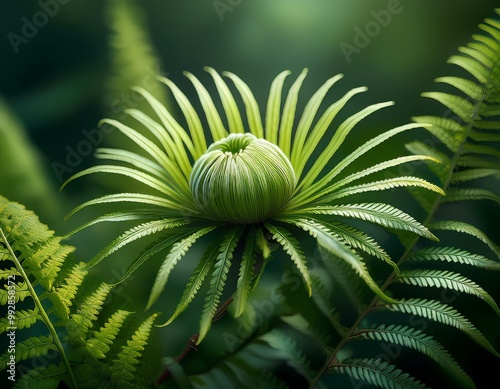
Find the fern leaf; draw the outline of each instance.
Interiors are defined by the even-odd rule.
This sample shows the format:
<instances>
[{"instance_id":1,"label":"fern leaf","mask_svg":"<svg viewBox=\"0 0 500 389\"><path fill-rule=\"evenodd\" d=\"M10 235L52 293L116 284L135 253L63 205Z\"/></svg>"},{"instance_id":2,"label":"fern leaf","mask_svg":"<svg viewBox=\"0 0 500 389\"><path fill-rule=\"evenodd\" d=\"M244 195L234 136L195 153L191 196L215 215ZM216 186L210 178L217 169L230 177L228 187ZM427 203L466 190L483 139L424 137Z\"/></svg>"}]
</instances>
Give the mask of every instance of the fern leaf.
<instances>
[{"instance_id":1,"label":"fern leaf","mask_svg":"<svg viewBox=\"0 0 500 389\"><path fill-rule=\"evenodd\" d=\"M64 365L62 363L58 365L50 364L46 366L38 367L31 369L21 376L14 384L14 388L21 389L50 389L59 387L62 382L67 382L68 377L67 377Z\"/></svg>"},{"instance_id":2,"label":"fern leaf","mask_svg":"<svg viewBox=\"0 0 500 389\"><path fill-rule=\"evenodd\" d=\"M235 317L239 317L243 313L252 287L252 281L255 276L255 272L256 242L254 230L253 226L249 232L248 232L242 257L236 289L236 291L234 295Z\"/></svg>"},{"instance_id":3,"label":"fern leaf","mask_svg":"<svg viewBox=\"0 0 500 389\"><path fill-rule=\"evenodd\" d=\"M363 232L343 223L328 223L321 219L321 223L327 227L335 234L339 235L347 244L355 249L360 249L369 254L382 260L387 263L395 269L397 268L396 264L392 261L390 257L380 245L371 237Z\"/></svg>"},{"instance_id":4,"label":"fern leaf","mask_svg":"<svg viewBox=\"0 0 500 389\"><path fill-rule=\"evenodd\" d=\"M97 254L87 265L87 268L93 267L105 258L124 246L136 240L146 236L160 232L165 229L169 229L180 226L186 223L178 219L168 219L155 220L138 225L129 230L114 240Z\"/></svg>"},{"instance_id":5,"label":"fern leaf","mask_svg":"<svg viewBox=\"0 0 500 389\"><path fill-rule=\"evenodd\" d=\"M486 177L491 177L500 178L500 169L495 169L480 168L476 169L471 169L455 173L451 179L450 184L454 184L471 181L471 180L475 180Z\"/></svg>"},{"instance_id":6,"label":"fern leaf","mask_svg":"<svg viewBox=\"0 0 500 389\"><path fill-rule=\"evenodd\" d=\"M304 209L303 213L334 215L359 219L371 222L389 228L410 231L416 234L434 240L438 239L421 224L409 215L390 205L381 203L361 203L359 204L349 204L334 206L320 206Z\"/></svg>"},{"instance_id":7,"label":"fern leaf","mask_svg":"<svg viewBox=\"0 0 500 389\"><path fill-rule=\"evenodd\" d=\"M466 388L475 388L473 381L463 370L444 347L431 336L427 335L421 331L414 328L401 325L381 325L371 329L361 330L361 338L370 339L384 342L388 342L416 350L432 359L445 369L451 377L455 379L457 383Z\"/></svg>"},{"instance_id":8,"label":"fern leaf","mask_svg":"<svg viewBox=\"0 0 500 389\"><path fill-rule=\"evenodd\" d=\"M88 272L84 269L85 263L79 263L73 267L65 279L63 284L56 289L54 293L50 293L49 298L56 308L56 314L61 318L68 319L69 309L80 285Z\"/></svg>"},{"instance_id":9,"label":"fern leaf","mask_svg":"<svg viewBox=\"0 0 500 389\"><path fill-rule=\"evenodd\" d=\"M9 288L7 284L5 284L3 289L0 289L0 305L6 305L9 300L17 303L23 301L27 298L31 297L31 293L27 286L26 282L20 282L15 284L15 294L13 295L8 293Z\"/></svg>"},{"instance_id":10,"label":"fern leaf","mask_svg":"<svg viewBox=\"0 0 500 389\"><path fill-rule=\"evenodd\" d=\"M84 344L85 349L96 359L101 359L106 357L106 355L110 349L110 345L112 344L120 330L125 320L131 313L123 310L118 310L110 317L103 327L100 328L99 331L95 331L93 336Z\"/></svg>"},{"instance_id":11,"label":"fern leaf","mask_svg":"<svg viewBox=\"0 0 500 389\"><path fill-rule=\"evenodd\" d=\"M401 300L399 303L387 305L388 310L397 311L415 315L457 328L468 336L477 343L495 355L500 356L480 331L468 320L454 308L437 300L414 299Z\"/></svg>"},{"instance_id":12,"label":"fern leaf","mask_svg":"<svg viewBox=\"0 0 500 389\"><path fill-rule=\"evenodd\" d=\"M10 322L10 318L6 317L2 317L0 320L0 334L8 331L12 329L20 330L25 328L29 328L39 320L41 320L41 317L39 313L37 308L33 309L23 310L16 310L15 314L13 318L13 323Z\"/></svg>"},{"instance_id":13,"label":"fern leaf","mask_svg":"<svg viewBox=\"0 0 500 389\"><path fill-rule=\"evenodd\" d=\"M303 279L309 295L310 297L312 293L310 278L306 260L304 255L300 248L299 242L291 236L290 232L283 228L272 224L268 222L264 224L267 229L273 234L273 238L280 243L285 251L291 258L295 265L299 271Z\"/></svg>"},{"instance_id":14,"label":"fern leaf","mask_svg":"<svg viewBox=\"0 0 500 389\"><path fill-rule=\"evenodd\" d=\"M380 191L402 187L411 188L409 187L423 188L439 194L444 195L443 190L437 186L425 180L419 178L408 176L400 177L383 180L357 185L342 189L325 196L321 200L322 203L328 202L352 195L376 191Z\"/></svg>"},{"instance_id":15,"label":"fern leaf","mask_svg":"<svg viewBox=\"0 0 500 389\"><path fill-rule=\"evenodd\" d=\"M84 299L84 301L80 304L76 313L72 314L67 324L68 336L69 341L77 345L83 345L85 342L89 331L94 325L97 320L99 312L111 289L111 286L103 282L94 292Z\"/></svg>"},{"instance_id":16,"label":"fern leaf","mask_svg":"<svg viewBox=\"0 0 500 389\"><path fill-rule=\"evenodd\" d=\"M453 188L448 190L446 198L443 199L443 201L450 202L462 201L473 200L490 200L500 204L500 196L499 196L492 192L484 189L467 188L461 189L457 189Z\"/></svg>"},{"instance_id":17,"label":"fern leaf","mask_svg":"<svg viewBox=\"0 0 500 389\"><path fill-rule=\"evenodd\" d=\"M195 297L208 273L212 270L215 262L219 254L220 246L222 242L220 238L219 238L205 251L200 261L189 280L178 305L174 313L169 320L162 325L158 326L161 327L169 324L179 315L183 312Z\"/></svg>"},{"instance_id":18,"label":"fern leaf","mask_svg":"<svg viewBox=\"0 0 500 389\"><path fill-rule=\"evenodd\" d=\"M200 321L200 331L197 343L198 345L206 335L210 327L220 301L220 297L222 293L230 266L234 251L238 243L240 237L243 232L242 226L237 226L230 232L226 236L220 247L219 252L210 283L202 314Z\"/></svg>"},{"instance_id":19,"label":"fern leaf","mask_svg":"<svg viewBox=\"0 0 500 389\"><path fill-rule=\"evenodd\" d=\"M139 359L147 344L154 321L158 314L153 314L140 324L139 328L135 332L130 340L128 340L126 345L124 345L111 366L111 374L113 383L118 387L124 387L134 380L134 373L137 369L136 365L139 363Z\"/></svg>"},{"instance_id":20,"label":"fern leaf","mask_svg":"<svg viewBox=\"0 0 500 389\"><path fill-rule=\"evenodd\" d=\"M32 358L38 357L46 355L49 350L57 350L57 348L50 336L49 337L41 336L36 337L31 337L21 342L16 341L15 348L15 357L16 363ZM0 371L3 371L7 369L7 362L9 361L12 354L7 351L0 356Z\"/></svg>"},{"instance_id":21,"label":"fern leaf","mask_svg":"<svg viewBox=\"0 0 500 389\"><path fill-rule=\"evenodd\" d=\"M425 161L430 170L439 178L441 185L445 185L449 173L451 161L445 154L430 147L424 143L419 141L415 141L407 144L405 146L407 150L414 154L421 155L425 155L429 156L434 159L427 161ZM432 203L435 196L434 192L429 194L433 196ZM414 120L418 120L415 117ZM439 163L434 162L438 161Z\"/></svg>"},{"instance_id":22,"label":"fern leaf","mask_svg":"<svg viewBox=\"0 0 500 389\"><path fill-rule=\"evenodd\" d=\"M413 377L390 364L379 359L353 359L341 362L332 367L332 371L341 374L346 374L356 380L372 385L376 387L396 389L403 388L414 389L427 387Z\"/></svg>"},{"instance_id":23,"label":"fern leaf","mask_svg":"<svg viewBox=\"0 0 500 389\"><path fill-rule=\"evenodd\" d=\"M484 243L500 258L500 248L484 234L481 230L474 226L470 224L464 222L447 220L447 221L442 220L428 224L428 228L432 230L436 230L453 231L467 234L472 236L478 239Z\"/></svg>"},{"instance_id":24,"label":"fern leaf","mask_svg":"<svg viewBox=\"0 0 500 389\"><path fill-rule=\"evenodd\" d=\"M462 264L465 264L491 270L500 270L500 262L493 261L481 255L471 253L467 251L451 247L432 247L423 249L412 254L408 258L409 260L416 261L443 261Z\"/></svg>"},{"instance_id":25,"label":"fern leaf","mask_svg":"<svg viewBox=\"0 0 500 389\"><path fill-rule=\"evenodd\" d=\"M264 341L274 349L280 351L290 365L300 374L307 378L312 376L312 374L309 367L310 363L307 357L298 349L296 341L280 331L275 329L261 336L260 339Z\"/></svg>"},{"instance_id":26,"label":"fern leaf","mask_svg":"<svg viewBox=\"0 0 500 389\"><path fill-rule=\"evenodd\" d=\"M500 316L500 309L492 297L482 288L474 282L458 273L449 271L435 270L422 270L410 270L401 272L397 279L399 282L422 287L437 287L455 290L455 291L467 293L478 297L484 301Z\"/></svg>"},{"instance_id":27,"label":"fern leaf","mask_svg":"<svg viewBox=\"0 0 500 389\"><path fill-rule=\"evenodd\" d=\"M174 244L172 248L160 268L158 272L151 291L146 309L149 309L156 301L162 292L171 272L177 263L186 253L193 244L201 237L212 231L217 227L213 226L209 226L198 230L186 238Z\"/></svg>"},{"instance_id":28,"label":"fern leaf","mask_svg":"<svg viewBox=\"0 0 500 389\"><path fill-rule=\"evenodd\" d=\"M385 301L395 301L384 293L372 278L365 265L362 258L332 236L330 232L327 228L316 222L305 219L300 219L297 223L294 219L292 223L308 232L317 239L318 245L325 250L319 250L328 261L328 255L333 255L345 261L367 285L375 294Z\"/></svg>"}]
</instances>

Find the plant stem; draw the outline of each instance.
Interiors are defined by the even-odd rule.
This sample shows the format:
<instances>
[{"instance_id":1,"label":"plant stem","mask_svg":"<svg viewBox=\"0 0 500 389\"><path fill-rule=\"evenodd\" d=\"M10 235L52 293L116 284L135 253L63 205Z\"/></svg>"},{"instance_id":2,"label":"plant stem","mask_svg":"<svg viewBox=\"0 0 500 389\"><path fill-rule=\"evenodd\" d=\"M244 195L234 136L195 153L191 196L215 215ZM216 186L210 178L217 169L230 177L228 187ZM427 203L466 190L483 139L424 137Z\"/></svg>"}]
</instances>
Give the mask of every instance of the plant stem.
<instances>
[{"instance_id":1,"label":"plant stem","mask_svg":"<svg viewBox=\"0 0 500 389\"><path fill-rule=\"evenodd\" d=\"M74 389L78 389L78 385L75 378L71 367L57 333L37 295L25 271L9 243L1 227L0 229L0 236L5 243L11 257L16 267L27 286L42 319L45 323L52 337L52 339L58 351Z\"/></svg>"}]
</instances>

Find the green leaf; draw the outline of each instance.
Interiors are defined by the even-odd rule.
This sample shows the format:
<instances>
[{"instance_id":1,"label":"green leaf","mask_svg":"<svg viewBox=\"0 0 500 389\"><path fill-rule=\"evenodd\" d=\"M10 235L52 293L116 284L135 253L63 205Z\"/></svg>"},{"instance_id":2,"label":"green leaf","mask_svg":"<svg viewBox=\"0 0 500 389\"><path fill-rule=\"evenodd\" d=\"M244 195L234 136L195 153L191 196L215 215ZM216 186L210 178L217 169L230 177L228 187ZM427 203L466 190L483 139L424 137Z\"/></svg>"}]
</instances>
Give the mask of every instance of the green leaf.
<instances>
[{"instance_id":1,"label":"green leaf","mask_svg":"<svg viewBox=\"0 0 500 389\"><path fill-rule=\"evenodd\" d=\"M411 299L403 300L397 303L385 306L390 310L411 314L435 321L442 324L454 327L458 329L467 335L473 340L499 358L500 355L492 346L480 331L467 319L455 309L451 306L436 300L429 300L414 298Z\"/></svg>"},{"instance_id":2,"label":"green leaf","mask_svg":"<svg viewBox=\"0 0 500 389\"><path fill-rule=\"evenodd\" d=\"M228 121L229 133L244 133L244 129L242 120L235 100L227 85L222 78L213 68L209 67L205 67L204 70L208 72L213 78L223 105L224 110Z\"/></svg>"},{"instance_id":3,"label":"green leaf","mask_svg":"<svg viewBox=\"0 0 500 389\"><path fill-rule=\"evenodd\" d=\"M205 301L200 322L200 330L198 339L196 343L200 344L208 332L220 301L220 300L230 266L234 251L243 232L243 226L235 226L226 236L220 247L219 252L210 283L208 292Z\"/></svg>"},{"instance_id":4,"label":"green leaf","mask_svg":"<svg viewBox=\"0 0 500 389\"><path fill-rule=\"evenodd\" d=\"M212 269L220 251L220 246L222 242L223 232L215 241L215 242L206 249L203 255L188 282L178 305L174 313L169 320L162 325L158 325L161 327L169 324L187 308L199 290L205 278Z\"/></svg>"},{"instance_id":5,"label":"green leaf","mask_svg":"<svg viewBox=\"0 0 500 389\"><path fill-rule=\"evenodd\" d=\"M293 84L290 89L285 102L279 129L278 133L279 137L277 145L283 152L290 160L292 137L292 130L294 122L298 96L301 86L308 72L305 68Z\"/></svg>"},{"instance_id":6,"label":"green leaf","mask_svg":"<svg viewBox=\"0 0 500 389\"><path fill-rule=\"evenodd\" d=\"M458 273L441 270L424 270L419 269L415 270L408 270L400 273L397 279L399 282L422 287L438 287L466 293L477 296L484 301L500 316L500 309L492 297L482 288L474 282Z\"/></svg>"},{"instance_id":7,"label":"green leaf","mask_svg":"<svg viewBox=\"0 0 500 389\"><path fill-rule=\"evenodd\" d=\"M452 247L430 247L418 251L411 254L408 259L412 261L442 261L463 264L474 266L481 268L495 270L500 270L500 262L493 261L481 255L471 253L467 251Z\"/></svg>"},{"instance_id":8,"label":"green leaf","mask_svg":"<svg viewBox=\"0 0 500 389\"><path fill-rule=\"evenodd\" d=\"M375 340L383 342L387 342L410 348L416 350L432 359L445 369L454 380L461 386L468 388L475 388L473 381L463 370L444 347L431 336L427 335L421 331L411 327L400 325L381 325L371 329L362 329L360 335L362 338Z\"/></svg>"},{"instance_id":9,"label":"green leaf","mask_svg":"<svg viewBox=\"0 0 500 389\"><path fill-rule=\"evenodd\" d=\"M443 220L435 222L429 224L428 227L431 230L438 230L451 231L468 234L478 239L484 243L500 258L500 248L484 234L481 230L474 226L470 224L464 222L447 220Z\"/></svg>"},{"instance_id":10,"label":"green leaf","mask_svg":"<svg viewBox=\"0 0 500 389\"><path fill-rule=\"evenodd\" d=\"M95 324L98 318L99 313L103 305L111 290L112 286L102 282L94 292L87 296L79 306L76 313L72 314L66 325L68 333L68 339L69 341L78 345L84 345L88 336L90 330Z\"/></svg>"},{"instance_id":11,"label":"green leaf","mask_svg":"<svg viewBox=\"0 0 500 389\"><path fill-rule=\"evenodd\" d=\"M500 179L500 169L493 169L479 168L477 169L470 169L454 173L450 181L451 184L455 184L465 182L482 178L487 177L492 177Z\"/></svg>"},{"instance_id":12,"label":"green leaf","mask_svg":"<svg viewBox=\"0 0 500 389\"><path fill-rule=\"evenodd\" d=\"M358 204L350 204L331 206L320 206L302 209L300 213L307 214L313 214L334 215L359 219L377 224L388 228L409 231L432 240L438 240L428 229L413 218L399 209L387 204L379 203L360 203Z\"/></svg>"},{"instance_id":13,"label":"green leaf","mask_svg":"<svg viewBox=\"0 0 500 389\"><path fill-rule=\"evenodd\" d=\"M206 89L200 81L192 74L188 72L184 72L184 74L192 83L195 88L204 111L210 130L214 142L227 137L228 133L221 119L210 95Z\"/></svg>"},{"instance_id":14,"label":"green leaf","mask_svg":"<svg viewBox=\"0 0 500 389\"><path fill-rule=\"evenodd\" d=\"M198 230L189 236L175 243L159 269L150 294L146 308L149 309L156 301L164 289L166 283L171 272L177 263L187 252L192 245L201 237L214 230L217 226L208 226L210 227L205 227Z\"/></svg>"},{"instance_id":15,"label":"green leaf","mask_svg":"<svg viewBox=\"0 0 500 389\"><path fill-rule=\"evenodd\" d=\"M112 315L104 325L97 331L95 331L92 337L86 341L83 347L87 350L92 357L99 359L105 358L117 336L125 320L131 313L123 310L118 310L112 314Z\"/></svg>"},{"instance_id":16,"label":"green leaf","mask_svg":"<svg viewBox=\"0 0 500 389\"><path fill-rule=\"evenodd\" d=\"M88 262L86 268L92 267L96 265L105 258L124 246L140 238L160 232L165 229L170 229L181 226L187 222L180 219L165 218L165 219L154 220L141 224L130 229L114 240L98 253L92 260Z\"/></svg>"},{"instance_id":17,"label":"green leaf","mask_svg":"<svg viewBox=\"0 0 500 389\"><path fill-rule=\"evenodd\" d=\"M246 113L250 132L258 138L264 138L264 132L258 104L253 95L250 89L239 77L232 73L228 72L224 72L223 75L229 77L233 81L241 96L245 104L246 108Z\"/></svg>"},{"instance_id":18,"label":"green leaf","mask_svg":"<svg viewBox=\"0 0 500 389\"><path fill-rule=\"evenodd\" d=\"M46 337L41 335L37 337L31 337L23 341L16 341L15 348L15 359L16 363L32 358L45 356L49 350L57 350L57 348L53 341L51 337ZM0 356L0 371L3 371L7 369L7 362L10 361L10 357L12 354L7 351Z\"/></svg>"},{"instance_id":19,"label":"green leaf","mask_svg":"<svg viewBox=\"0 0 500 389\"><path fill-rule=\"evenodd\" d=\"M373 113L383 108L393 105L393 102L386 102L384 103L375 104L367 107L346 119L338 128L331 140L309 170L306 177L303 180L301 186L309 187L320 174L328 162L343 143L345 139L354 127L357 124L362 120Z\"/></svg>"},{"instance_id":20,"label":"green leaf","mask_svg":"<svg viewBox=\"0 0 500 389\"><path fill-rule=\"evenodd\" d=\"M278 144L278 133L280 118L281 98L281 94L285 78L292 72L289 71L283 71L274 79L270 88L266 111L265 138L269 141L274 144Z\"/></svg>"},{"instance_id":21,"label":"green leaf","mask_svg":"<svg viewBox=\"0 0 500 389\"><path fill-rule=\"evenodd\" d=\"M463 201L476 200L488 200L496 202L498 204L500 204L500 196L490 191L483 189L474 188L470 188L458 189L452 188L447 191L447 196L442 201L449 202Z\"/></svg>"},{"instance_id":22,"label":"green leaf","mask_svg":"<svg viewBox=\"0 0 500 389\"><path fill-rule=\"evenodd\" d=\"M300 248L299 242L293 237L289 231L281 227L274 225L269 222L264 223L264 226L273 234L273 238L282 245L283 249L290 257L299 271L303 279L309 295L310 297L312 295L311 282L306 260L305 256Z\"/></svg>"},{"instance_id":23,"label":"green leaf","mask_svg":"<svg viewBox=\"0 0 500 389\"><path fill-rule=\"evenodd\" d=\"M254 231L254 226L246 234L246 238L245 245L242 257L236 289L236 291L234 295L235 317L239 317L243 312L246 306L250 292L252 288L252 282L255 277L255 265L256 261L255 259L257 254L256 249L256 239Z\"/></svg>"},{"instance_id":24,"label":"green leaf","mask_svg":"<svg viewBox=\"0 0 500 389\"><path fill-rule=\"evenodd\" d=\"M0 318L0 334L11 330L12 329L20 330L31 327L35 323L42 318L38 312L38 309L34 309L22 310L16 310L13 319L13 323L11 323L8 316Z\"/></svg>"},{"instance_id":25,"label":"green leaf","mask_svg":"<svg viewBox=\"0 0 500 389\"><path fill-rule=\"evenodd\" d=\"M19 389L54 388L58 387L63 382L69 382L69 377L67 376L65 367L63 363L58 365L50 364L46 366L38 367L31 369L17 379L16 380L14 387Z\"/></svg>"},{"instance_id":26,"label":"green leaf","mask_svg":"<svg viewBox=\"0 0 500 389\"><path fill-rule=\"evenodd\" d=\"M116 359L112 363L111 368L112 380L116 387L122 387L134 380L135 376L134 374L137 369L136 365L139 363L139 359L147 344L154 321L158 314L153 314L140 324L139 328L137 329L118 354Z\"/></svg>"},{"instance_id":27,"label":"green leaf","mask_svg":"<svg viewBox=\"0 0 500 389\"><path fill-rule=\"evenodd\" d=\"M316 222L305 219L299 219L298 221L292 220L291 222L312 235L316 239L320 249L320 254L328 261L328 255L333 255L345 261L377 296L379 296L383 301L394 302L395 300L385 294L372 278L363 260L359 255L352 251L332 235L329 229Z\"/></svg>"},{"instance_id":28,"label":"green leaf","mask_svg":"<svg viewBox=\"0 0 500 389\"><path fill-rule=\"evenodd\" d=\"M426 386L413 377L392 365L380 359L349 359L336 364L332 368L331 372L342 374L346 374L356 380L356 384L360 386L360 381L376 387L385 388L402 388L415 389L426 388Z\"/></svg>"}]
</instances>

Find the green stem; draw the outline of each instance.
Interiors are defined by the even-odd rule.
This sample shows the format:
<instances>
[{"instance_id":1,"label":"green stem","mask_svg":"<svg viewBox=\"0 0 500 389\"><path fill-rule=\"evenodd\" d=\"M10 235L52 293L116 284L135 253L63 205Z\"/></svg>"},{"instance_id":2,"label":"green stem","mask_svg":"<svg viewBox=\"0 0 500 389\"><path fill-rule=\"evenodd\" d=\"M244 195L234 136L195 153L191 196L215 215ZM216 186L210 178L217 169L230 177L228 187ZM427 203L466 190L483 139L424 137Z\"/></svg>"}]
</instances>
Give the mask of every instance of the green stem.
<instances>
[{"instance_id":1,"label":"green stem","mask_svg":"<svg viewBox=\"0 0 500 389\"><path fill-rule=\"evenodd\" d=\"M77 389L78 385L72 371L71 367L57 333L34 289L27 275L9 243L1 227L0 230L0 235L6 246L15 265L25 282L37 308L51 335L54 343L57 349L68 374L71 382L75 389Z\"/></svg>"}]
</instances>

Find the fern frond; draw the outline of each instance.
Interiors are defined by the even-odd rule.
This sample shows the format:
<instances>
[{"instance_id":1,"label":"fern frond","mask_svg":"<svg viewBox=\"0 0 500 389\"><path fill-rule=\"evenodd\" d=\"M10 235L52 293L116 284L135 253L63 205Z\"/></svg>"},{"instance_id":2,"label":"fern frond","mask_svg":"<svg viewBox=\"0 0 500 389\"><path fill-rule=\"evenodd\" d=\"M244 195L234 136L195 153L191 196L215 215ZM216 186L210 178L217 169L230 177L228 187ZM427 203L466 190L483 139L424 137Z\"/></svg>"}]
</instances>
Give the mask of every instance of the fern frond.
<instances>
[{"instance_id":1,"label":"fern frond","mask_svg":"<svg viewBox=\"0 0 500 389\"><path fill-rule=\"evenodd\" d=\"M179 315L184 311L195 297L207 275L212 270L220 251L221 239L217 238L214 243L207 248L194 271L186 286L182 296L174 313L169 320L160 326L168 325Z\"/></svg>"},{"instance_id":2,"label":"fern frond","mask_svg":"<svg viewBox=\"0 0 500 389\"><path fill-rule=\"evenodd\" d=\"M337 222L328 223L323 220L320 222L330 229L333 233L338 235L350 246L355 249L359 249L371 255L380 259L389 264L396 269L396 264L392 261L390 257L380 245L370 236L362 231L343 223Z\"/></svg>"},{"instance_id":3,"label":"fern frond","mask_svg":"<svg viewBox=\"0 0 500 389\"><path fill-rule=\"evenodd\" d=\"M312 376L312 372L310 370L310 362L305 354L303 354L301 350L297 348L297 342L279 330L272 330L259 338L264 341L275 350L281 351L289 364L299 373L308 378Z\"/></svg>"},{"instance_id":4,"label":"fern frond","mask_svg":"<svg viewBox=\"0 0 500 389\"><path fill-rule=\"evenodd\" d=\"M166 218L164 219L155 220L141 224L130 229L114 240L97 254L87 265L88 268L93 267L105 258L124 246L136 240L156 233L176 227L181 226L186 223L179 219Z\"/></svg>"},{"instance_id":5,"label":"fern frond","mask_svg":"<svg viewBox=\"0 0 500 389\"><path fill-rule=\"evenodd\" d=\"M53 341L51 337L46 337L41 335L37 337L32 337L25 340L21 342L16 342L15 347L15 359L16 363L32 358L43 356L47 354L49 350L57 350L57 348ZM7 362L9 361L12 354L7 351L0 356L0 371L6 370L7 366Z\"/></svg>"},{"instance_id":6,"label":"fern frond","mask_svg":"<svg viewBox=\"0 0 500 389\"><path fill-rule=\"evenodd\" d=\"M83 346L93 358L100 359L105 358L110 349L110 345L112 344L119 332L125 320L131 313L123 310L118 310L112 315L104 325L97 331L95 331L93 335Z\"/></svg>"},{"instance_id":7,"label":"fern frond","mask_svg":"<svg viewBox=\"0 0 500 389\"><path fill-rule=\"evenodd\" d=\"M153 314L141 323L139 327L132 336L122 348L113 362L111 366L111 376L114 383L117 387L129 387L130 381L134 381L134 373L137 369L136 365L140 362L138 359L142 354L146 347L151 330L157 315L158 314Z\"/></svg>"},{"instance_id":8,"label":"fern frond","mask_svg":"<svg viewBox=\"0 0 500 389\"><path fill-rule=\"evenodd\" d=\"M336 215L346 217L354 218L371 222L392 229L398 229L412 232L416 234L434 240L438 239L425 227L410 216L397 208L387 204L379 203L361 203L359 204L349 204L334 206L319 206L305 209L300 213L309 214L313 214Z\"/></svg>"},{"instance_id":9,"label":"fern frond","mask_svg":"<svg viewBox=\"0 0 500 389\"><path fill-rule=\"evenodd\" d=\"M249 232L248 231L242 258L239 273L236 289L234 296L235 317L239 317L244 311L252 286L252 282L255 277L255 266L257 253L256 249L256 238L254 230L252 226Z\"/></svg>"},{"instance_id":10,"label":"fern frond","mask_svg":"<svg viewBox=\"0 0 500 389\"><path fill-rule=\"evenodd\" d=\"M307 263L304 255L300 248L299 242L292 236L290 232L283 228L272 224L268 222L264 224L267 229L273 234L273 238L281 245L285 251L291 258L295 265L299 271L304 281L308 293L310 297L312 293L310 276L307 267Z\"/></svg>"},{"instance_id":11,"label":"fern frond","mask_svg":"<svg viewBox=\"0 0 500 389\"><path fill-rule=\"evenodd\" d=\"M205 227L198 230L186 238L175 243L159 269L149 297L146 309L149 309L156 301L163 290L171 272L177 263L186 253L193 244L201 237L212 231L217 227L213 226L208 226L210 227Z\"/></svg>"},{"instance_id":12,"label":"fern frond","mask_svg":"<svg viewBox=\"0 0 500 389\"><path fill-rule=\"evenodd\" d=\"M217 257L208 292L206 297L200 322L200 331L197 343L198 345L206 335L210 327L220 301L220 297L222 293L230 266L234 251L243 232L243 226L236 226L227 234L219 249L219 253Z\"/></svg>"},{"instance_id":13,"label":"fern frond","mask_svg":"<svg viewBox=\"0 0 500 389\"><path fill-rule=\"evenodd\" d=\"M451 231L468 234L478 239L485 244L500 258L500 248L488 237L478 228L468 223L457 221L443 220L433 222L428 225L428 229L434 230Z\"/></svg>"},{"instance_id":14,"label":"fern frond","mask_svg":"<svg viewBox=\"0 0 500 389\"><path fill-rule=\"evenodd\" d=\"M416 389L417 388L426 388L426 386L413 377L392 365L380 359L352 359L336 364L332 367L332 372L346 374L356 381L358 386L361 383L366 383L376 387L393 389L400 388Z\"/></svg>"},{"instance_id":15,"label":"fern frond","mask_svg":"<svg viewBox=\"0 0 500 389\"><path fill-rule=\"evenodd\" d=\"M418 316L435 321L439 323L454 327L458 329L467 335L473 340L495 355L500 356L480 331L466 318L451 306L436 300L429 300L414 298L401 301L395 304L387 305L388 310L397 311Z\"/></svg>"},{"instance_id":16,"label":"fern frond","mask_svg":"<svg viewBox=\"0 0 500 389\"><path fill-rule=\"evenodd\" d=\"M468 252L457 248L449 247L429 247L413 253L407 258L411 261L442 261L469 265L492 270L500 270L500 262L493 261L481 255Z\"/></svg>"},{"instance_id":17,"label":"fern frond","mask_svg":"<svg viewBox=\"0 0 500 389\"><path fill-rule=\"evenodd\" d=\"M474 282L458 273L440 270L419 270L410 270L401 272L397 278L398 281L404 283L421 287L437 287L449 289L474 295L485 301L500 317L500 309L492 297L482 288Z\"/></svg>"},{"instance_id":18,"label":"fern frond","mask_svg":"<svg viewBox=\"0 0 500 389\"><path fill-rule=\"evenodd\" d=\"M469 388L476 388L470 376L465 373L461 367L444 347L431 336L427 335L421 331L411 327L400 325L381 325L370 329L365 329L361 330L360 336L365 339L370 339L384 342L388 342L416 350L421 353L426 355L443 367L456 382L462 386Z\"/></svg>"},{"instance_id":19,"label":"fern frond","mask_svg":"<svg viewBox=\"0 0 500 389\"><path fill-rule=\"evenodd\" d=\"M71 315L67 325L68 333L68 339L69 341L78 345L82 345L87 337L88 333L98 319L98 315L111 289L111 286L105 283L103 283L80 304L76 313Z\"/></svg>"},{"instance_id":20,"label":"fern frond","mask_svg":"<svg viewBox=\"0 0 500 389\"><path fill-rule=\"evenodd\" d=\"M31 369L21 376L15 383L13 387L19 389L53 388L59 386L62 382L66 382L68 378L64 365L62 363L58 365L50 364L46 366L38 367Z\"/></svg>"},{"instance_id":21,"label":"fern frond","mask_svg":"<svg viewBox=\"0 0 500 389\"><path fill-rule=\"evenodd\" d=\"M316 238L319 246L323 251L320 249L320 253L324 254L328 253L325 258L329 255L333 255L343 260L351 266L356 273L376 295L385 301L395 301L385 294L371 277L362 258L356 253L352 251L341 242L340 242L330 233L329 229L316 222L305 219L299 219L299 221L293 220L293 223ZM286 219L282 220L286 222Z\"/></svg>"},{"instance_id":22,"label":"fern frond","mask_svg":"<svg viewBox=\"0 0 500 389\"><path fill-rule=\"evenodd\" d=\"M0 334L6 332L11 328L15 328L19 330L30 327L42 318L38 312L38 310L35 306L35 309L21 310L16 310L13 320L12 325L7 317L2 317L0 320Z\"/></svg>"}]
</instances>

